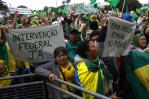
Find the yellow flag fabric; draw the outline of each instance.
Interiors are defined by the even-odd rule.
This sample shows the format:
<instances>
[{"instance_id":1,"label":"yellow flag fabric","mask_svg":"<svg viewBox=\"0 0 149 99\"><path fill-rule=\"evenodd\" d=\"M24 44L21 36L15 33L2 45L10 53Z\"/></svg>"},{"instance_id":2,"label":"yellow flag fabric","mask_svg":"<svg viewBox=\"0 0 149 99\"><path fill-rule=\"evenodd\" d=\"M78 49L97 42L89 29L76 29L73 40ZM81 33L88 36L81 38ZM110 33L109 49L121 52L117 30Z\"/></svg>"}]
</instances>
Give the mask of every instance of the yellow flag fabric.
<instances>
[{"instance_id":1,"label":"yellow flag fabric","mask_svg":"<svg viewBox=\"0 0 149 99\"><path fill-rule=\"evenodd\" d=\"M149 94L149 64L144 66L140 68L139 68L134 71L138 79L147 91Z\"/></svg>"},{"instance_id":2,"label":"yellow flag fabric","mask_svg":"<svg viewBox=\"0 0 149 99\"><path fill-rule=\"evenodd\" d=\"M15 59L10 50L9 48L8 55L8 62L9 72L16 72L16 63Z\"/></svg>"},{"instance_id":3,"label":"yellow flag fabric","mask_svg":"<svg viewBox=\"0 0 149 99\"><path fill-rule=\"evenodd\" d=\"M97 85L98 81L98 72L94 73L90 71L89 72L87 66L84 65L86 65L85 62L81 62L77 65L78 71L79 69L78 73L81 85L82 85L82 87L95 93L96 93L97 88L98 84ZM94 97L88 94L83 93L83 98L86 99L94 99Z\"/></svg>"},{"instance_id":4,"label":"yellow flag fabric","mask_svg":"<svg viewBox=\"0 0 149 99\"><path fill-rule=\"evenodd\" d=\"M148 77L149 73L149 54L148 54L135 50L131 51L130 51L126 59L125 63L125 67L127 79L130 85L136 99L149 99L149 75Z\"/></svg>"},{"instance_id":5,"label":"yellow flag fabric","mask_svg":"<svg viewBox=\"0 0 149 99\"><path fill-rule=\"evenodd\" d=\"M1 80L0 83L0 88L6 86L10 85L11 84L11 80ZM4 76L7 77L11 75L6 75L8 76Z\"/></svg>"},{"instance_id":6,"label":"yellow flag fabric","mask_svg":"<svg viewBox=\"0 0 149 99\"><path fill-rule=\"evenodd\" d=\"M76 74L75 78L77 83L82 87L86 89L91 91L92 92L104 95L110 92L111 91L112 93L112 82L111 84L112 80L112 77L108 70L107 70L106 66L101 60L97 58L98 59L92 60L90 60L86 59L86 60L81 62L77 64L76 73ZM83 98L86 99L96 99L98 98L91 95L83 93Z\"/></svg>"}]
</instances>

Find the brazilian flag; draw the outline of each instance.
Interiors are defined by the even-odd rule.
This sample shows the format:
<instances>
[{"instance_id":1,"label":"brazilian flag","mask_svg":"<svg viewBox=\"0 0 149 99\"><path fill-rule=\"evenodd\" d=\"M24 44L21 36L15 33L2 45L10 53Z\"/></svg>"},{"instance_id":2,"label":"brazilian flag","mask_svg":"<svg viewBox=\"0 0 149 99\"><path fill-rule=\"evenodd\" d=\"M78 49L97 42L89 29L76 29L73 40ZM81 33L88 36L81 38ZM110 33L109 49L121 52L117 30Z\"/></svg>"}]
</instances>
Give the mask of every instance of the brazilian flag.
<instances>
[{"instance_id":1,"label":"brazilian flag","mask_svg":"<svg viewBox=\"0 0 149 99\"><path fill-rule=\"evenodd\" d=\"M104 95L109 92L112 87L111 88L112 84L111 82L112 80L112 76L108 70L106 66L100 59L92 60L92 61L87 59L86 60L81 62L77 64L76 73L76 74L75 78L77 83L82 87L86 89L91 91L92 92ZM97 99L97 98L88 94L84 93L83 94L83 98L86 99Z\"/></svg>"},{"instance_id":2,"label":"brazilian flag","mask_svg":"<svg viewBox=\"0 0 149 99\"><path fill-rule=\"evenodd\" d=\"M137 99L149 99L149 54L144 53L139 51L131 51L128 56L126 60L126 62L125 66L127 78L130 85L136 98Z\"/></svg>"}]
</instances>

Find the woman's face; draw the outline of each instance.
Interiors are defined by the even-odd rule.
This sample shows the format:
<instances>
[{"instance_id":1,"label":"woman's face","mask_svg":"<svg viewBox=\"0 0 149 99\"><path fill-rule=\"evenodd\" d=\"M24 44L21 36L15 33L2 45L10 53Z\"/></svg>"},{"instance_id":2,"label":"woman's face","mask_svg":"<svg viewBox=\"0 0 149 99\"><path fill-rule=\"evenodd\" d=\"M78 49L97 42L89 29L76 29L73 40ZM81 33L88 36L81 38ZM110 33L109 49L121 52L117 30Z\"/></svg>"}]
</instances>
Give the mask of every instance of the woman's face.
<instances>
[{"instance_id":1,"label":"woman's face","mask_svg":"<svg viewBox=\"0 0 149 99\"><path fill-rule=\"evenodd\" d=\"M87 56L89 56L93 58L97 58L95 57L99 56L100 50L97 46L96 48L95 42L91 41L90 40L88 47L89 45L89 51L87 52Z\"/></svg>"},{"instance_id":2,"label":"woman's face","mask_svg":"<svg viewBox=\"0 0 149 99\"><path fill-rule=\"evenodd\" d=\"M145 48L147 46L147 42L145 36L141 36L139 41L140 45L141 48Z\"/></svg>"},{"instance_id":3,"label":"woman's face","mask_svg":"<svg viewBox=\"0 0 149 99\"><path fill-rule=\"evenodd\" d=\"M61 52L56 56L56 60L59 65L66 65L68 61L67 55L65 53Z\"/></svg>"}]
</instances>

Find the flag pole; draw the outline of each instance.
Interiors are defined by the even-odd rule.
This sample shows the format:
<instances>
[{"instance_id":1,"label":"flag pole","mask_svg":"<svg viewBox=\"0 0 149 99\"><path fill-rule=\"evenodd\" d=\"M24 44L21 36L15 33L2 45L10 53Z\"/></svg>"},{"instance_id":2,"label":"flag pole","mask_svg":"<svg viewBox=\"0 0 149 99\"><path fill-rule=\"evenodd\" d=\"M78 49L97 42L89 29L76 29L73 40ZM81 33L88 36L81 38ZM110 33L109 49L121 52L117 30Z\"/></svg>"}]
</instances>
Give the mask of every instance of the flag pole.
<instances>
[{"instance_id":1,"label":"flag pole","mask_svg":"<svg viewBox=\"0 0 149 99\"><path fill-rule=\"evenodd\" d=\"M109 0L109 1L112 11L114 11L114 10L111 4L111 0Z\"/></svg>"},{"instance_id":2,"label":"flag pole","mask_svg":"<svg viewBox=\"0 0 149 99\"><path fill-rule=\"evenodd\" d=\"M112 11L114 11L114 10L111 4L110 3Z\"/></svg>"},{"instance_id":3,"label":"flag pole","mask_svg":"<svg viewBox=\"0 0 149 99\"><path fill-rule=\"evenodd\" d=\"M123 13L126 1L127 0L124 0L122 9L122 13Z\"/></svg>"}]
</instances>

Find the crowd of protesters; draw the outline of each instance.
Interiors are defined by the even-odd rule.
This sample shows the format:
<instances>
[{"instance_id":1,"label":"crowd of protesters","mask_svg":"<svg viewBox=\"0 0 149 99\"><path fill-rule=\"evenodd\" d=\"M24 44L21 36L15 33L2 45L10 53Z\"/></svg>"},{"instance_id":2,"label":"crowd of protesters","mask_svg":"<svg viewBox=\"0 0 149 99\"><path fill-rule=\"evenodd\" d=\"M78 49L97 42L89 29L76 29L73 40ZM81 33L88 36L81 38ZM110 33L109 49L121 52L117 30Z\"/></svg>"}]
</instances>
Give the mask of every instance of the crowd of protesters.
<instances>
[{"instance_id":1,"label":"crowd of protesters","mask_svg":"<svg viewBox=\"0 0 149 99\"><path fill-rule=\"evenodd\" d=\"M46 77L51 82L59 78L66 81L77 85L93 92L98 93L104 95L113 99L149 99L149 77L145 76L149 73L149 56L147 62L148 62L144 72L144 76L139 76L138 80L141 86L138 85L138 89L143 90L140 94L136 94L136 90L131 81L132 79L128 79L129 73L126 69L133 71L132 75L138 76L134 73L136 68L133 67L129 68L126 66L126 62L127 58L132 51L136 51L148 55L149 53L149 17L143 12L137 15L134 11L128 12L122 14L113 12L106 11L102 13L86 14L80 13L82 14L72 14L68 15L64 14L58 14L52 15L50 14L44 17L40 18L36 15L31 15L27 16L25 15L21 15L16 12L8 19L7 19L5 24L1 24L0 31L0 77L4 77L31 73L35 73L35 72L39 75ZM50 25L54 24L62 24L64 33L65 42L65 46L61 46L56 48L53 53L53 60L46 62L37 64L18 60L14 57L10 47L5 37L5 33L9 33L12 29L31 28L41 26ZM101 57L102 52L104 45L105 38L106 38L108 22L109 17L117 17L127 21L135 23L136 25L135 35L134 36L128 52L126 56L112 57ZM59 83L54 83L69 91L75 93L84 97L84 99L94 99L93 96L82 93L75 89ZM58 93L56 90L52 89L51 99L67 99L70 97L66 95ZM8 80L0 81L0 87L1 87L17 83L16 81ZM145 79L146 82L142 83L140 80ZM132 62L133 65L136 61L134 63Z\"/></svg>"}]
</instances>

